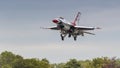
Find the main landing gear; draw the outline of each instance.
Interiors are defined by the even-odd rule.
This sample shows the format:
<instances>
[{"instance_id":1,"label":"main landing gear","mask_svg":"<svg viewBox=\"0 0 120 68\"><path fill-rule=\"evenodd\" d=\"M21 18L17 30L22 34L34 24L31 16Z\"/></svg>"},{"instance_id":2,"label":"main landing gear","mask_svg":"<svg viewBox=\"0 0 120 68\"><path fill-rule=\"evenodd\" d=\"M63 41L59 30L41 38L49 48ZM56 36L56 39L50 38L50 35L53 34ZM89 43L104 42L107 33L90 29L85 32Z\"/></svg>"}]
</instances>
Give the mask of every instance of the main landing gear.
<instances>
[{"instance_id":1,"label":"main landing gear","mask_svg":"<svg viewBox=\"0 0 120 68\"><path fill-rule=\"evenodd\" d=\"M69 37L73 36L75 42L77 39L77 35L75 34L70 35L72 34L68 34L68 38ZM63 40L64 42L64 38L65 38L67 34L60 34L62 42Z\"/></svg>"},{"instance_id":2,"label":"main landing gear","mask_svg":"<svg viewBox=\"0 0 120 68\"><path fill-rule=\"evenodd\" d=\"M70 39L71 35L71 34L69 34L68 36Z\"/></svg>"},{"instance_id":3,"label":"main landing gear","mask_svg":"<svg viewBox=\"0 0 120 68\"><path fill-rule=\"evenodd\" d=\"M77 37L74 37L74 41L78 40L77 39Z\"/></svg>"},{"instance_id":4,"label":"main landing gear","mask_svg":"<svg viewBox=\"0 0 120 68\"><path fill-rule=\"evenodd\" d=\"M60 37L61 35L61 40L64 41L64 38L61 33Z\"/></svg>"},{"instance_id":5,"label":"main landing gear","mask_svg":"<svg viewBox=\"0 0 120 68\"><path fill-rule=\"evenodd\" d=\"M66 35L67 34L60 34L62 42L63 40L64 42L64 39Z\"/></svg>"},{"instance_id":6,"label":"main landing gear","mask_svg":"<svg viewBox=\"0 0 120 68\"><path fill-rule=\"evenodd\" d=\"M73 35L74 41L78 40L77 39L77 35Z\"/></svg>"}]
</instances>

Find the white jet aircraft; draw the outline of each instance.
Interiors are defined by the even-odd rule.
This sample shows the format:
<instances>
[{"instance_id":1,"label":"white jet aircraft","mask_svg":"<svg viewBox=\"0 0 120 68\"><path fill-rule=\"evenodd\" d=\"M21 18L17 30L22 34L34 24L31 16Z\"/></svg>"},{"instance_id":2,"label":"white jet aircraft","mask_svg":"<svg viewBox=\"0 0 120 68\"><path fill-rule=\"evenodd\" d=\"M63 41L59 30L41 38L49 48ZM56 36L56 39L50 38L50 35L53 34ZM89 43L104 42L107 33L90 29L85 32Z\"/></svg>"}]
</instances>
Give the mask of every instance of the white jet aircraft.
<instances>
[{"instance_id":1,"label":"white jet aircraft","mask_svg":"<svg viewBox=\"0 0 120 68\"><path fill-rule=\"evenodd\" d=\"M60 35L62 40L65 40L63 39L67 36L65 35L68 35L68 37L74 36L73 37L76 42L77 36L82 35L80 36L84 36L84 33L88 34L95 35L94 33L87 32L88 30L101 29L99 27L95 28L96 27L92 27L78 26L77 27L76 22L80 20L79 19L81 14L82 13L78 12L77 16L76 16L74 21L72 22L70 22L66 21L63 17L56 18L51 21L57 25L57 26L52 27L48 28L42 28L45 29L49 29L56 30L60 30Z\"/></svg>"}]
</instances>

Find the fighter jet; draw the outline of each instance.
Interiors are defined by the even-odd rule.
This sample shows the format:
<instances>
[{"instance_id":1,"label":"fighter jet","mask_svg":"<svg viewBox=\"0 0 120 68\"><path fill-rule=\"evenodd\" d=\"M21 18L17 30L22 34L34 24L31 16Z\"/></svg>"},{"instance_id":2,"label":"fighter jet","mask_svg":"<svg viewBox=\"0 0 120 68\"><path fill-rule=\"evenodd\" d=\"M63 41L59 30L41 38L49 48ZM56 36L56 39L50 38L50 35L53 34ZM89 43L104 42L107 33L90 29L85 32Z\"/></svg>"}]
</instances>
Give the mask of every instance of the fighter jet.
<instances>
[{"instance_id":1,"label":"fighter jet","mask_svg":"<svg viewBox=\"0 0 120 68\"><path fill-rule=\"evenodd\" d=\"M68 35L69 38L72 36L76 42L77 38L77 36L81 36L79 35L84 36L85 32L87 34L95 35L96 34L92 33L86 31L97 29L101 29L98 27L91 27L81 26L77 26L76 22L77 23L80 19L80 17L81 13L79 12L78 12L73 22L69 22L62 17L59 17L52 20L53 23L57 25L56 26L48 28L42 28L45 29L58 30L60 31L61 40L63 41L66 36Z\"/></svg>"}]
</instances>

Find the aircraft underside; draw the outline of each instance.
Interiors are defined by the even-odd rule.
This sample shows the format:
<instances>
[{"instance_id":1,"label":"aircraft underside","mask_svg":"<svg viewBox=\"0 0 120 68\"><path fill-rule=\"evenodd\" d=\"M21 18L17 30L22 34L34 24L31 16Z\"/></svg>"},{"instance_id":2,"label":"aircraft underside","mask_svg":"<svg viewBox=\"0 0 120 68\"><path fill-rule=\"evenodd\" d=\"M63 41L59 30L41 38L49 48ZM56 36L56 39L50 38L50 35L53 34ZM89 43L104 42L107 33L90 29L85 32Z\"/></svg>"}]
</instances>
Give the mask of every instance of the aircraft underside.
<instances>
[{"instance_id":1,"label":"aircraft underside","mask_svg":"<svg viewBox=\"0 0 120 68\"><path fill-rule=\"evenodd\" d=\"M67 30L69 31L61 30L60 34L61 32L60 37L61 35L61 40L65 40L63 39L68 35L69 38L72 36L76 42L78 33L75 33L75 31Z\"/></svg>"}]
</instances>

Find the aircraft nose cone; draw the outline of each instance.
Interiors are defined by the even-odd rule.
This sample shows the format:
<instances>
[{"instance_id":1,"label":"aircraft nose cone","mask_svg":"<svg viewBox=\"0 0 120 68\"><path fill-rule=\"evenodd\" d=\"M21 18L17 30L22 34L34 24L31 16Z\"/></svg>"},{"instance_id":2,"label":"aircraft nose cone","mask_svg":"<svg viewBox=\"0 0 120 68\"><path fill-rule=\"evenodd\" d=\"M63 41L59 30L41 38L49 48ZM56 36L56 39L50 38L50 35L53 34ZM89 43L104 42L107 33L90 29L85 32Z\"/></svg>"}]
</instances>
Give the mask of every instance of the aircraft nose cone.
<instances>
[{"instance_id":1,"label":"aircraft nose cone","mask_svg":"<svg viewBox=\"0 0 120 68\"><path fill-rule=\"evenodd\" d=\"M53 22L57 24L59 21L55 19L51 21L53 21Z\"/></svg>"}]
</instances>

